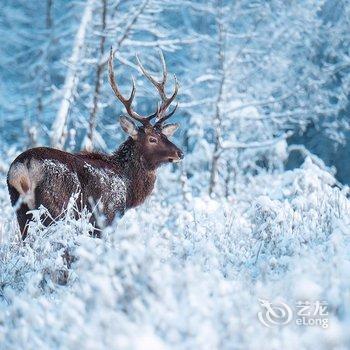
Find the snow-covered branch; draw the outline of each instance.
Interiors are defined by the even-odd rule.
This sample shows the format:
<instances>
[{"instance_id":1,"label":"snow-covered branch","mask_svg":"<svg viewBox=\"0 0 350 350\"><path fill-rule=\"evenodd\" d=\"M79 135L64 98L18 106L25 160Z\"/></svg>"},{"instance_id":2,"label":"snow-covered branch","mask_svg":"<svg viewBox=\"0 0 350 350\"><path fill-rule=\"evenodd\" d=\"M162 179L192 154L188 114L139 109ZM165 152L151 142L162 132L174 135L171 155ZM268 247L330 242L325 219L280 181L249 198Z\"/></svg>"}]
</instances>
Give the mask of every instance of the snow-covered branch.
<instances>
[{"instance_id":1,"label":"snow-covered branch","mask_svg":"<svg viewBox=\"0 0 350 350\"><path fill-rule=\"evenodd\" d=\"M80 68L81 53L85 42L85 38L88 27L91 20L95 2L95 0L88 0L85 5L84 11L74 40L72 52L69 62L70 66L69 66L61 93L62 97L61 103L51 128L51 146L58 148L63 148L67 135L67 124L69 112L74 99L74 96L79 79L78 73Z\"/></svg>"}]
</instances>

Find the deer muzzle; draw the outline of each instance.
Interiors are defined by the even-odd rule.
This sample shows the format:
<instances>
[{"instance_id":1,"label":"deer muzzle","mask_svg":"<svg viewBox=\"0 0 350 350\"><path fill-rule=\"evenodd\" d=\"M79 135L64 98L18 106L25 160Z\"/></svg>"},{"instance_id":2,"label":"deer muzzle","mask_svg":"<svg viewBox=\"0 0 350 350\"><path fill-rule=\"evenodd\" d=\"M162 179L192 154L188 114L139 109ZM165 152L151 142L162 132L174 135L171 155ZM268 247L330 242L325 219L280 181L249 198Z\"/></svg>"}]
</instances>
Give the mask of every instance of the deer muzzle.
<instances>
[{"instance_id":1,"label":"deer muzzle","mask_svg":"<svg viewBox=\"0 0 350 350\"><path fill-rule=\"evenodd\" d=\"M177 150L176 152L176 156L174 157L169 157L168 159L170 163L176 163L181 161L184 157L184 155L182 151L181 150Z\"/></svg>"}]
</instances>

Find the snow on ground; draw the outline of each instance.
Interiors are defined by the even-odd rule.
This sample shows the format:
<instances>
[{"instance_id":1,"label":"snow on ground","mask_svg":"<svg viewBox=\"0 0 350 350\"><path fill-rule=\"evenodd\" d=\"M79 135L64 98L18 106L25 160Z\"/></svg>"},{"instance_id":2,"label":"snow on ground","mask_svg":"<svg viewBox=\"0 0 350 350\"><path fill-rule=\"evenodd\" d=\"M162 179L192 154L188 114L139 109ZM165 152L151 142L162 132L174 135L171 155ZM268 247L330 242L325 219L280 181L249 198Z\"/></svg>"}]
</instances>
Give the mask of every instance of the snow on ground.
<instances>
[{"instance_id":1,"label":"snow on ground","mask_svg":"<svg viewBox=\"0 0 350 350\"><path fill-rule=\"evenodd\" d=\"M18 240L14 218L11 212L4 179L1 183L0 198L1 217L0 226L3 242L0 248L0 349L282 349L345 349L350 347L350 336L348 331L350 324L350 203L346 196L348 190L336 188L334 177L307 159L301 168L277 174L261 174L240 185L234 198L215 201L204 196L192 198L185 206L180 198L169 204L159 199L159 191L142 207L129 211L115 228L107 228L103 239L90 239L86 213L77 221L70 217L46 229L38 221L31 225L28 241L24 244ZM327 301L329 327L290 324L267 327L259 322L257 315L262 309L258 299L283 302L293 308L298 300Z\"/></svg>"}]
</instances>

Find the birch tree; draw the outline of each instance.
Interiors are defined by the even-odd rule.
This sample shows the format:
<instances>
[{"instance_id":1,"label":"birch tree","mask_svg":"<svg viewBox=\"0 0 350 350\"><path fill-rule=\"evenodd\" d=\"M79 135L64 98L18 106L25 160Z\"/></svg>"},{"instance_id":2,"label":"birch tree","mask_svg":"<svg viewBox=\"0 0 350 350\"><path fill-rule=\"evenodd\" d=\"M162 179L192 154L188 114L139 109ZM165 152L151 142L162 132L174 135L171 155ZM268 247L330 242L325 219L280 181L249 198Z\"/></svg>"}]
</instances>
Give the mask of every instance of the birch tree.
<instances>
[{"instance_id":1,"label":"birch tree","mask_svg":"<svg viewBox=\"0 0 350 350\"><path fill-rule=\"evenodd\" d=\"M74 96L79 79L79 75L78 73L80 66L81 54L85 41L86 33L91 20L94 8L95 0L88 0L86 3L79 27L77 31L73 45L71 57L68 62L68 69L63 87L61 92L62 96L62 99L54 121L52 125L51 134L51 146L58 148L63 148L67 135L67 121L71 105L74 101Z\"/></svg>"}]
</instances>

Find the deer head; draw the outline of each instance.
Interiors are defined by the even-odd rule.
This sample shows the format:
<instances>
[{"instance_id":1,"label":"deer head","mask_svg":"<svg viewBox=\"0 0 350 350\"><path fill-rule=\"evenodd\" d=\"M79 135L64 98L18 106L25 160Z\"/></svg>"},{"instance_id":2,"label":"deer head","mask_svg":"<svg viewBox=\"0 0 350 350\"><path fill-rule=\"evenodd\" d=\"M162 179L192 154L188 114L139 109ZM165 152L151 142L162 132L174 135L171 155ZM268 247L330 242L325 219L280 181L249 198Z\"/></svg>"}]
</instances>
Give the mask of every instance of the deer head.
<instances>
[{"instance_id":1,"label":"deer head","mask_svg":"<svg viewBox=\"0 0 350 350\"><path fill-rule=\"evenodd\" d=\"M156 87L162 101L158 105L157 110L154 114L147 116L141 116L132 109L132 104L136 91L134 79L132 77L132 90L129 98L125 98L121 93L115 79L113 64L114 55L111 48L108 64L109 70L109 80L111 87L117 99L125 106L128 116L120 116L120 123L123 130L134 140L135 146L151 168L155 168L164 163L169 162L179 162L183 157L183 152L174 144L167 139L172 136L179 126L178 124L163 124L176 112L177 104L170 113L165 114L177 95L179 86L174 74L175 85L173 94L169 97L165 94L165 86L167 79L167 70L163 54L160 51L160 55L163 71L162 81L158 81L147 72L139 60L138 56L136 56L138 64L142 72L151 83ZM153 125L151 122L153 119L157 121Z\"/></svg>"}]
</instances>

